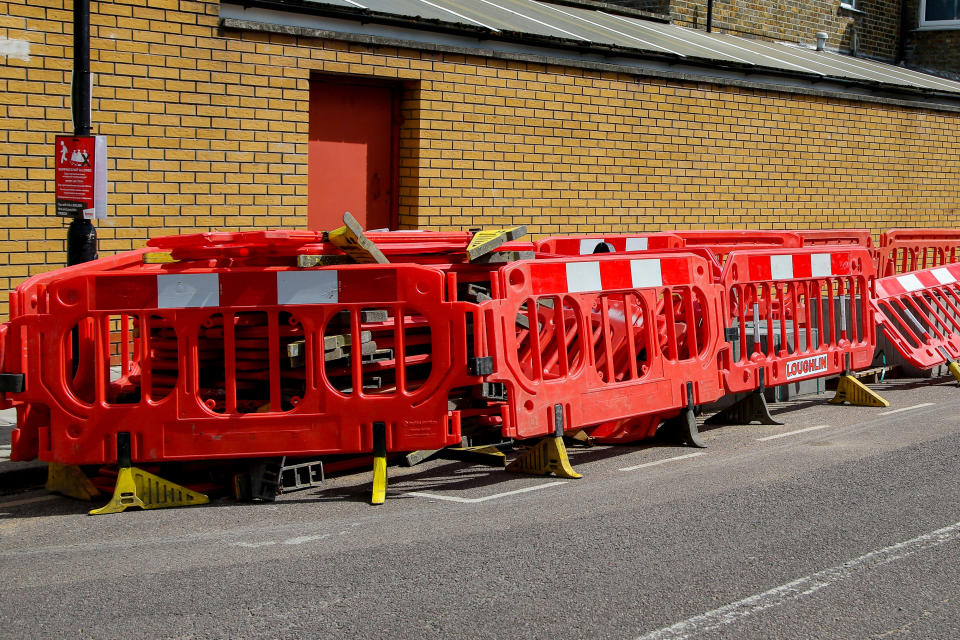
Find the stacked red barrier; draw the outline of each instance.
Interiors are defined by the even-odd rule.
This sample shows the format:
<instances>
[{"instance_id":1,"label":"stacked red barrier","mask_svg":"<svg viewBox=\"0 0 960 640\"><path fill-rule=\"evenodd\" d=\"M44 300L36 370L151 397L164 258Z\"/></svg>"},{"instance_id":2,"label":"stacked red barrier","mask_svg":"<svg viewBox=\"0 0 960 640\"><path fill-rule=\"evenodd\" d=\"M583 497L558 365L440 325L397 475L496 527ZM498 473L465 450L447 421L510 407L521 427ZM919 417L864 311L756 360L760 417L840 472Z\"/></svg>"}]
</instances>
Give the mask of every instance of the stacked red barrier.
<instances>
[{"instance_id":1,"label":"stacked red barrier","mask_svg":"<svg viewBox=\"0 0 960 640\"><path fill-rule=\"evenodd\" d=\"M485 433L526 439L553 433L560 419L565 429L585 428L602 441L621 442L647 437L684 407L760 387L780 384L869 366L876 344L874 286L878 265L891 265L890 251L906 242L906 234L890 232L877 254L864 230L813 231L723 231L554 237L533 243L506 243L501 260L470 262L465 251L471 233L399 232L368 234L392 264L299 267L303 255L341 263L345 256L315 232L285 231L201 234L152 240L149 248L34 277L11 294L11 321L0 328L3 373L22 374L27 390L4 394L19 410L12 457L89 464L114 462L116 432L131 431L134 460L149 461L371 452L373 422L386 422L388 451L434 449L460 443L463 437ZM938 260L957 260L952 244L960 233L912 234L909 241ZM166 251L172 263L150 265L144 254ZM951 299L918 308L955 310ZM877 291L889 298L892 289L882 281ZM912 349L925 338L915 331Z\"/></svg>"}]
</instances>

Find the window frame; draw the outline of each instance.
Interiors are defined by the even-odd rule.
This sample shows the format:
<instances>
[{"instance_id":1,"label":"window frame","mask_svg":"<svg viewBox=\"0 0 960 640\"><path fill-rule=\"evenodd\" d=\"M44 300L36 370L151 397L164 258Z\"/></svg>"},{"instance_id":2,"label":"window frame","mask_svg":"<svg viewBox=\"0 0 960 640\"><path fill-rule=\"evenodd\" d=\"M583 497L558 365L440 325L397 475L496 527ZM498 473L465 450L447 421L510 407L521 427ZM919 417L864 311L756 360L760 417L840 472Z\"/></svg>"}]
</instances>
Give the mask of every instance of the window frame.
<instances>
[{"instance_id":1,"label":"window frame","mask_svg":"<svg viewBox=\"0 0 960 640\"><path fill-rule=\"evenodd\" d=\"M930 21L925 19L926 7L927 0L920 0L919 15L919 29L924 30L953 29L960 29L960 17L953 20L934 20Z\"/></svg>"}]
</instances>

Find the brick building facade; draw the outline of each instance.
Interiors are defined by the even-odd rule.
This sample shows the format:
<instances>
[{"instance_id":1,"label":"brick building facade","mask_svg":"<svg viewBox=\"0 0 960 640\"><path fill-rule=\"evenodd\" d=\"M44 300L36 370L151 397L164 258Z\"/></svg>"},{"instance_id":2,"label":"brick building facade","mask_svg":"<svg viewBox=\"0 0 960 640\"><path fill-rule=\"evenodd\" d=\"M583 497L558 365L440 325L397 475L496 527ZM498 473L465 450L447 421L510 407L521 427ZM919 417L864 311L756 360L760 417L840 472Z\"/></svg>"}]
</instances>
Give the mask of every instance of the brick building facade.
<instances>
[{"instance_id":1,"label":"brick building facade","mask_svg":"<svg viewBox=\"0 0 960 640\"><path fill-rule=\"evenodd\" d=\"M943 20L926 20L928 11L924 0L816 0L775 5L767 0L759 0L752 2L714 2L712 20L713 30L764 40L814 44L817 31L828 33L827 47L947 75L960 78L960 8L954 0L942 2L947 9L930 10L929 17ZM707 2L700 0L609 0L616 4L665 16L676 24L704 30L707 20ZM950 19L949 6L954 19Z\"/></svg>"},{"instance_id":2,"label":"brick building facade","mask_svg":"<svg viewBox=\"0 0 960 640\"><path fill-rule=\"evenodd\" d=\"M868 11L856 8L853 3L839 0L816 0L775 5L767 0L758 0L750 2L725 2L717 1L713 3L712 26L714 30L751 38L761 38L767 40L815 44L817 31L828 33L827 47L848 52L856 47L861 54L891 60L896 57L900 31L900 0L877 0L869 3ZM618 4L668 16L676 24L704 30L707 20L707 2L700 0L613 0Z\"/></svg>"},{"instance_id":3,"label":"brick building facade","mask_svg":"<svg viewBox=\"0 0 960 640\"><path fill-rule=\"evenodd\" d=\"M905 4L904 15L906 19L905 31L907 35L903 44L903 56L906 62L914 67L941 73L946 72L947 77L960 78L960 11L954 1L954 20L934 21L926 22L926 4L921 0L904 0Z\"/></svg>"},{"instance_id":4,"label":"brick building facade","mask_svg":"<svg viewBox=\"0 0 960 640\"><path fill-rule=\"evenodd\" d=\"M153 235L252 228L304 228L308 220L312 89L338 83L367 83L389 92L396 106L395 175L386 187L394 203L394 227L444 229L527 224L532 234L726 227L808 228L833 227L956 226L960 204L960 111L956 107L916 105L900 100L836 96L819 91L708 81L691 76L633 72L611 64L575 64L538 56L475 54L437 46L412 46L224 27L218 0L146 0L93 2L93 133L108 136L111 189L107 220L98 222L101 255L138 247ZM53 136L70 132L71 6L64 0L0 0L0 38L28 43L27 50L9 50L0 69L0 288L12 288L29 275L64 265L65 222L53 215Z\"/></svg>"}]
</instances>

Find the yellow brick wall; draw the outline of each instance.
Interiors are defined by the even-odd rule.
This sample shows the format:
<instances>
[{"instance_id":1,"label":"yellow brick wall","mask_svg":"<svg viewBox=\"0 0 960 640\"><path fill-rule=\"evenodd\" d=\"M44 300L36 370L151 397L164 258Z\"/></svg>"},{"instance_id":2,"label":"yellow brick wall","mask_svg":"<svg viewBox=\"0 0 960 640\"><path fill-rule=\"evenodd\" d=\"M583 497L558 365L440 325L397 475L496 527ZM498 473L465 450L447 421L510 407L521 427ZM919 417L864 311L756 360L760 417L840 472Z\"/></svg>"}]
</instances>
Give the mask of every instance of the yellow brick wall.
<instances>
[{"instance_id":1,"label":"yellow brick wall","mask_svg":"<svg viewBox=\"0 0 960 640\"><path fill-rule=\"evenodd\" d=\"M98 222L101 255L141 246L150 236L218 229L305 227L310 74L353 74L403 83L399 212L403 226L446 229L525 223L533 234L708 227L769 228L863 226L876 231L896 226L956 226L960 201L960 114L710 85L673 82L614 73L261 33L219 31L216 0L132 0L93 3L94 132L108 136L111 189L108 221ZM0 0L0 38L30 41L29 59L0 56L0 288L14 287L27 276L64 265L66 224L52 214L54 135L71 133L68 84L72 59L72 4L63 0Z\"/></svg>"}]
</instances>

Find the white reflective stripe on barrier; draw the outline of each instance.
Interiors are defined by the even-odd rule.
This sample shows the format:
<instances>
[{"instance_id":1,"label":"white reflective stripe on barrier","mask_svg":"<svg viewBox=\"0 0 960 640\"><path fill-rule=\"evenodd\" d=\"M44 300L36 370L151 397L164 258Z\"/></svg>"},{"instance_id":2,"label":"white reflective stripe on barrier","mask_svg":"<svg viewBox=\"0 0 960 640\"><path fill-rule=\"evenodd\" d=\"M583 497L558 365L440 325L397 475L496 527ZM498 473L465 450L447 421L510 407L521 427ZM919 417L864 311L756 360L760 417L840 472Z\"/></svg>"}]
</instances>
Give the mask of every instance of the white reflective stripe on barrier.
<instances>
[{"instance_id":1,"label":"white reflective stripe on barrier","mask_svg":"<svg viewBox=\"0 0 960 640\"><path fill-rule=\"evenodd\" d=\"M643 251L648 249L648 238L626 238L625 246L627 251Z\"/></svg>"},{"instance_id":2,"label":"white reflective stripe on barrier","mask_svg":"<svg viewBox=\"0 0 960 640\"><path fill-rule=\"evenodd\" d=\"M598 246L605 244L605 240L593 238L586 239L581 239L579 246L579 255L586 255L593 254Z\"/></svg>"},{"instance_id":3,"label":"white reflective stripe on barrier","mask_svg":"<svg viewBox=\"0 0 960 640\"><path fill-rule=\"evenodd\" d=\"M663 285L660 260L656 259L638 259L636 260L631 260L631 274L632 284L634 288L651 287L658 287Z\"/></svg>"},{"instance_id":4,"label":"white reflective stripe on barrier","mask_svg":"<svg viewBox=\"0 0 960 640\"><path fill-rule=\"evenodd\" d=\"M897 279L900 284L906 291L911 292L919 290L924 288L924 286L916 275L912 274L902 276L898 276Z\"/></svg>"},{"instance_id":5,"label":"white reflective stripe on barrier","mask_svg":"<svg viewBox=\"0 0 960 640\"><path fill-rule=\"evenodd\" d=\"M167 274L157 275L157 294L158 308L162 309L215 307L219 306L220 291L219 278L215 272L204 274Z\"/></svg>"},{"instance_id":6,"label":"white reflective stripe on barrier","mask_svg":"<svg viewBox=\"0 0 960 640\"><path fill-rule=\"evenodd\" d=\"M774 255L770 257L772 280L784 280L793 279L793 255Z\"/></svg>"},{"instance_id":7,"label":"white reflective stripe on barrier","mask_svg":"<svg viewBox=\"0 0 960 640\"><path fill-rule=\"evenodd\" d=\"M938 268L936 269L932 269L930 273L936 278L939 283L943 285L948 284L952 284L958 280L952 275L948 269L944 268Z\"/></svg>"},{"instance_id":8,"label":"white reflective stripe on barrier","mask_svg":"<svg viewBox=\"0 0 960 640\"><path fill-rule=\"evenodd\" d=\"M829 253L811 254L811 276L817 278L828 277L833 276L831 256Z\"/></svg>"},{"instance_id":9,"label":"white reflective stripe on barrier","mask_svg":"<svg viewBox=\"0 0 960 640\"><path fill-rule=\"evenodd\" d=\"M565 265L566 269L567 289L570 292L580 292L597 291L602 289L602 283L599 262L570 262Z\"/></svg>"},{"instance_id":10,"label":"white reflective stripe on barrier","mask_svg":"<svg viewBox=\"0 0 960 640\"><path fill-rule=\"evenodd\" d=\"M328 270L313 270L309 271L283 271L277 273L277 304L329 304L338 302L338 275L336 271Z\"/></svg>"}]
</instances>

